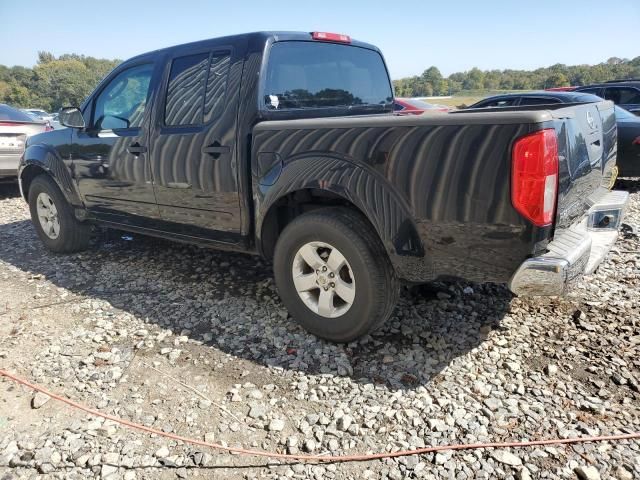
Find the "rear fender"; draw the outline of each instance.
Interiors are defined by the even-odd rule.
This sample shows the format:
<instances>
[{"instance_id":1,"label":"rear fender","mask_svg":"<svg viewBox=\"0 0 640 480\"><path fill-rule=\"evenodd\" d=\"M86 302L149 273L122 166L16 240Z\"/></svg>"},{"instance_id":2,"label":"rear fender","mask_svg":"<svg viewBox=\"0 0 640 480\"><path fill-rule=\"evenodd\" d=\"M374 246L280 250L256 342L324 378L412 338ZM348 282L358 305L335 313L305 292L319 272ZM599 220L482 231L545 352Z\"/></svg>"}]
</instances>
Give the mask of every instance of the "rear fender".
<instances>
[{"instance_id":1,"label":"rear fender","mask_svg":"<svg viewBox=\"0 0 640 480\"><path fill-rule=\"evenodd\" d=\"M258 178L254 178L256 205L256 232L258 248L261 252L261 234L263 223L269 211L282 197L298 191L309 190L327 192L352 204L365 215L376 231L396 268L402 261L398 257L424 257L424 249L416 230L415 225L409 212L409 208L378 173L340 158L307 154L286 162L273 185L264 185Z\"/></svg>"}]
</instances>

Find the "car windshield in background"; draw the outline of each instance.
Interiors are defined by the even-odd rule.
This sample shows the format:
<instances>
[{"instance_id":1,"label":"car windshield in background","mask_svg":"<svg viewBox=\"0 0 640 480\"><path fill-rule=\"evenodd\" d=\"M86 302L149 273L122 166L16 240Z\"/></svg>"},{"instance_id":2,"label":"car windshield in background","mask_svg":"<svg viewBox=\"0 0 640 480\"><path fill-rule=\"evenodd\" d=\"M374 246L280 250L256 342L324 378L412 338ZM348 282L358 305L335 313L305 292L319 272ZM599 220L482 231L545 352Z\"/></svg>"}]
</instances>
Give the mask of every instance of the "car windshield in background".
<instances>
[{"instance_id":1,"label":"car windshield in background","mask_svg":"<svg viewBox=\"0 0 640 480\"><path fill-rule=\"evenodd\" d=\"M271 49L267 69L264 94L264 104L266 109L273 110L368 106L389 107L394 100L387 72L380 54L376 51L364 48L330 43L292 41L275 43Z\"/></svg>"},{"instance_id":2,"label":"car windshield in background","mask_svg":"<svg viewBox=\"0 0 640 480\"><path fill-rule=\"evenodd\" d=\"M603 100L601 97L591 94L584 94L577 97L576 96L576 101L579 102L592 103L599 102Z\"/></svg>"},{"instance_id":3,"label":"car windshield in background","mask_svg":"<svg viewBox=\"0 0 640 480\"><path fill-rule=\"evenodd\" d=\"M34 118L23 112L8 106L9 105L0 105L0 121L6 121L29 122L34 122Z\"/></svg>"}]
</instances>

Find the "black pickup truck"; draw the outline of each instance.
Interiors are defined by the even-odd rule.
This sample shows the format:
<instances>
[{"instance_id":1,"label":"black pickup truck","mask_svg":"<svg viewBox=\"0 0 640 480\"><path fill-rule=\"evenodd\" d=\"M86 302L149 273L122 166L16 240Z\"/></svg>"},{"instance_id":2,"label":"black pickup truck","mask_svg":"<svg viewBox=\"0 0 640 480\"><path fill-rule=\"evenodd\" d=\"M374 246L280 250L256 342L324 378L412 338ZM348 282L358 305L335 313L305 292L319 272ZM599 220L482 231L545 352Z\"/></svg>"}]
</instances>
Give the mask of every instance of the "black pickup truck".
<instances>
[{"instance_id":1,"label":"black pickup truck","mask_svg":"<svg viewBox=\"0 0 640 480\"><path fill-rule=\"evenodd\" d=\"M49 250L70 253L88 247L91 223L213 247L257 254L273 261L276 282L283 301L296 321L318 336L342 343L361 336L391 316L402 283L415 284L446 277L506 283L519 295L563 295L575 279L595 269L616 239L628 195L610 190L616 175L616 130L613 103L566 104L417 116L394 116L392 85L380 50L344 35L321 33L260 32L196 42L143 54L121 64L103 80L80 108L65 108L60 121L69 128L30 137L18 175L23 196L28 203L37 233Z\"/></svg>"}]
</instances>

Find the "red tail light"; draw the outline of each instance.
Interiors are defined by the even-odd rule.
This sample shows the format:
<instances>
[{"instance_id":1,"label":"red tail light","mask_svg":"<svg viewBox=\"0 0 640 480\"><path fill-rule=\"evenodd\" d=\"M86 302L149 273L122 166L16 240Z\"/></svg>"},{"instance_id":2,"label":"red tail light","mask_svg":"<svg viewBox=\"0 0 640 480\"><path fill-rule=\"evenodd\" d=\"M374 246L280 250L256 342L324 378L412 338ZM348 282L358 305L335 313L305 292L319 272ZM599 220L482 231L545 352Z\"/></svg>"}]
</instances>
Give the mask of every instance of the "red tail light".
<instances>
[{"instance_id":1,"label":"red tail light","mask_svg":"<svg viewBox=\"0 0 640 480\"><path fill-rule=\"evenodd\" d=\"M632 143L634 145L640 145L640 136L639 136L635 138Z\"/></svg>"},{"instance_id":2,"label":"red tail light","mask_svg":"<svg viewBox=\"0 0 640 480\"><path fill-rule=\"evenodd\" d=\"M18 122L4 121L0 121L0 126L17 126L24 125L24 123Z\"/></svg>"},{"instance_id":3,"label":"red tail light","mask_svg":"<svg viewBox=\"0 0 640 480\"><path fill-rule=\"evenodd\" d=\"M517 211L537 226L545 226L551 224L555 211L558 189L558 149L556 133L554 129L546 129L524 136L517 140L513 148L512 157L511 192L512 203Z\"/></svg>"},{"instance_id":4,"label":"red tail light","mask_svg":"<svg viewBox=\"0 0 640 480\"><path fill-rule=\"evenodd\" d=\"M347 35L335 33L321 32L311 32L311 35L314 40L327 41L345 43L351 43L351 38Z\"/></svg>"}]
</instances>

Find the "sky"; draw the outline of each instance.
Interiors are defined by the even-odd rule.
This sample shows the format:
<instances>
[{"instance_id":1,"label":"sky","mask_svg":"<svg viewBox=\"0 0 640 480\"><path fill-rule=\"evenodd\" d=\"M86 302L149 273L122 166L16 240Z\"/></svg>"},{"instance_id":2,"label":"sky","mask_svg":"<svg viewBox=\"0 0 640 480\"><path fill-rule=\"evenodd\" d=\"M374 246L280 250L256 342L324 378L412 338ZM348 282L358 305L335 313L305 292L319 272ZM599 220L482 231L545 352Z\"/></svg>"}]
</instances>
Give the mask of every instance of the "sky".
<instances>
[{"instance_id":1,"label":"sky","mask_svg":"<svg viewBox=\"0 0 640 480\"><path fill-rule=\"evenodd\" d=\"M406 0L393 2L376 0L268 1L249 0L223 1L110 0L106 2L63 0L45 2L32 0L0 0L0 64L34 66L39 49L55 54L74 53L103 58L125 59L140 53L172 45L231 34L260 30L325 31L343 33L381 47L393 79L418 74L431 65L437 66L444 75L477 67L483 69L532 69L559 63L569 64L598 64L611 57L632 58L640 55L640 0L538 0L534 2L491 0L422 1Z\"/></svg>"}]
</instances>

